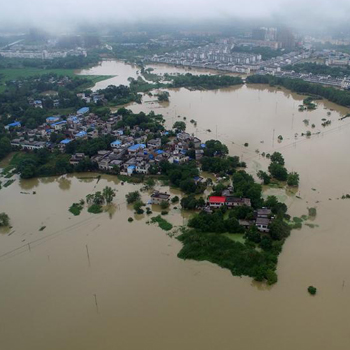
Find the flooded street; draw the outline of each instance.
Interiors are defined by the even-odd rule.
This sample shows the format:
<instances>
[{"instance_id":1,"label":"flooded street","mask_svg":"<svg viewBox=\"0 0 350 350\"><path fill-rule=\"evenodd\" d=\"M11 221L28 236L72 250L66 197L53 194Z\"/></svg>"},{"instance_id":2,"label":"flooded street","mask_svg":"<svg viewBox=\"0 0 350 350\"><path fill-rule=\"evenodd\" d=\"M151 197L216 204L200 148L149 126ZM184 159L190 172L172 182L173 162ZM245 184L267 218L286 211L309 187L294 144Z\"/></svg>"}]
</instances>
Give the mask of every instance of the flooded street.
<instances>
[{"instance_id":1,"label":"flooded street","mask_svg":"<svg viewBox=\"0 0 350 350\"><path fill-rule=\"evenodd\" d=\"M203 140L218 138L228 146L231 155L239 155L247 163L249 172L255 175L258 169L266 170L269 162L259 154L280 151L285 158L287 170L299 172L301 181L297 196L278 191L285 199L292 217L307 214L307 207L317 207L317 214L313 228L303 225L302 230L293 230L279 258L278 270L279 282L272 287L253 282L250 278L233 277L229 271L207 262L184 261L176 258L182 244L156 226L147 224L147 216L134 216L133 210L125 204L125 193L139 189L142 185L122 184L113 176L104 175L98 183L92 174L76 174L67 176L17 181L0 191L0 212L4 211L11 217L12 229L0 232L0 276L1 280L0 323L0 348L8 350L80 350L133 349L172 350L179 349L296 350L341 350L350 348L350 230L349 225L350 199L340 199L343 194L350 193L350 163L347 156L350 145L350 119L338 120L349 110L325 101L318 101L317 110L299 113L298 107L304 97L286 91L263 86L244 86L211 91L170 90L170 102L162 105L147 96L142 104L132 104L128 107L134 111L152 111L164 114L168 126L179 120L178 115L186 118L187 130ZM102 189L107 185L116 189L115 206L98 216L84 211L76 218L67 209L88 194ZM114 78L98 83L95 88L126 82L129 76L137 77L136 68L119 62L92 68L96 74L118 75ZM173 209L166 219L174 225L181 225L186 219L179 210ZM306 292L309 285L317 287L317 294L314 298ZM322 119L332 120L331 126L321 127ZM300 136L308 130L312 132L311 137ZM149 199L149 194L143 193L144 202ZM197 122L197 127L190 123L191 118ZM280 134L283 142L276 141ZM136 218L131 224L128 217Z\"/></svg>"}]
</instances>

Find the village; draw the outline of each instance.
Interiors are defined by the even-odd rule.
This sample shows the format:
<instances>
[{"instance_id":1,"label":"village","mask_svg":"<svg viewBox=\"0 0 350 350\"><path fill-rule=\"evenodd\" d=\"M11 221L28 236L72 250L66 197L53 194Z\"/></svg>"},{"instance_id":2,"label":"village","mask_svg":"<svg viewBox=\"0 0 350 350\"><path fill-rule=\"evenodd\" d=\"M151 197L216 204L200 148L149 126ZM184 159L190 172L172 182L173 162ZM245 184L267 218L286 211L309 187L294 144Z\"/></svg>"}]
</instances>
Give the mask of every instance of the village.
<instances>
[{"instance_id":1,"label":"village","mask_svg":"<svg viewBox=\"0 0 350 350\"><path fill-rule=\"evenodd\" d=\"M84 153L77 152L71 155L70 164L74 167L88 158L100 172L118 174L130 177L134 175L160 175L154 172L160 162L166 161L172 164L182 164L194 159L197 163L203 157L206 146L200 139L181 130L170 131L162 130L158 132L158 137L153 138L153 134L149 129L144 130L137 125L133 127L118 127L118 122L123 121L123 116L111 114L105 121L90 111L89 107L82 107L75 114L67 117L51 116L46 118L46 122L35 129L29 130L22 128L20 122L14 122L5 127L18 135L11 142L12 148L32 151L46 148L50 150L57 148L64 154L67 146L74 141L92 139L108 135L114 139L110 144L108 149L100 150L94 155L90 157ZM209 196L208 200L201 209L209 213L219 209L224 206L230 209L240 206L246 206L251 207L251 202L249 198L239 198L233 196L233 187L229 187L222 192L221 196ZM269 232L269 225L273 219L271 209L263 208L254 211L254 220L239 220L239 224L247 229L254 225L262 232ZM150 203L157 204L170 201L170 194L155 191L151 196ZM57 144L50 141L51 133L59 133L66 137ZM205 178L198 176L193 179L196 184L205 183ZM167 143L162 142L163 137L167 137Z\"/></svg>"}]
</instances>

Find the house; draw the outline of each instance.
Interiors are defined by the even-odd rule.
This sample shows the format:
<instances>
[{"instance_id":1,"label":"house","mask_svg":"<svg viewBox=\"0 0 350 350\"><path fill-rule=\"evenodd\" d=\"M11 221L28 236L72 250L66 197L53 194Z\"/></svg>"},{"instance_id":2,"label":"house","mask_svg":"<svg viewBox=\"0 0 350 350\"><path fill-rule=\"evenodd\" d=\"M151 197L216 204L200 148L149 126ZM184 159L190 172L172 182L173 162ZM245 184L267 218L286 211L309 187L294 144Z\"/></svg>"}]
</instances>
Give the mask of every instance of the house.
<instances>
[{"instance_id":1,"label":"house","mask_svg":"<svg viewBox=\"0 0 350 350\"><path fill-rule=\"evenodd\" d=\"M11 128L16 128L21 127L21 123L19 122L15 122L11 123L5 126L5 129L8 130Z\"/></svg>"},{"instance_id":2,"label":"house","mask_svg":"<svg viewBox=\"0 0 350 350\"><path fill-rule=\"evenodd\" d=\"M129 165L127 168L127 175L131 176L135 171L136 167L135 165Z\"/></svg>"},{"instance_id":3,"label":"house","mask_svg":"<svg viewBox=\"0 0 350 350\"><path fill-rule=\"evenodd\" d=\"M247 229L252 226L254 225L254 221L250 220L243 220L239 219L238 222L239 220L239 225L242 226L246 229Z\"/></svg>"},{"instance_id":4,"label":"house","mask_svg":"<svg viewBox=\"0 0 350 350\"><path fill-rule=\"evenodd\" d=\"M177 134L178 141L179 140L184 141L189 141L191 139L191 135L189 133L184 132Z\"/></svg>"},{"instance_id":5,"label":"house","mask_svg":"<svg viewBox=\"0 0 350 350\"><path fill-rule=\"evenodd\" d=\"M60 146L63 148L66 148L64 147L72 141L71 139L65 139L60 142Z\"/></svg>"},{"instance_id":6,"label":"house","mask_svg":"<svg viewBox=\"0 0 350 350\"><path fill-rule=\"evenodd\" d=\"M70 164L72 165L76 165L85 158L85 154L83 153L77 153L73 155L72 155L70 160Z\"/></svg>"},{"instance_id":7,"label":"house","mask_svg":"<svg viewBox=\"0 0 350 350\"><path fill-rule=\"evenodd\" d=\"M149 170L150 165L144 161L143 161L136 163L136 169L135 169L137 173L147 174L148 172L148 168Z\"/></svg>"},{"instance_id":8,"label":"house","mask_svg":"<svg viewBox=\"0 0 350 350\"><path fill-rule=\"evenodd\" d=\"M257 210L256 215L259 218L270 218L272 214L271 210L267 208L262 208Z\"/></svg>"},{"instance_id":9,"label":"house","mask_svg":"<svg viewBox=\"0 0 350 350\"><path fill-rule=\"evenodd\" d=\"M193 178L195 183L196 184L205 183L206 181L203 177L197 176Z\"/></svg>"},{"instance_id":10,"label":"house","mask_svg":"<svg viewBox=\"0 0 350 350\"><path fill-rule=\"evenodd\" d=\"M110 168L110 161L109 157L106 157L104 158L99 161L98 162L98 166L100 170L109 170Z\"/></svg>"},{"instance_id":11,"label":"house","mask_svg":"<svg viewBox=\"0 0 350 350\"><path fill-rule=\"evenodd\" d=\"M136 144L134 145L133 145L128 148L128 152L131 154L135 154L136 153L140 150L146 148L146 145L144 144Z\"/></svg>"},{"instance_id":12,"label":"house","mask_svg":"<svg viewBox=\"0 0 350 350\"><path fill-rule=\"evenodd\" d=\"M78 115L82 115L88 113L89 111L89 107L84 107L80 108L77 112Z\"/></svg>"},{"instance_id":13,"label":"house","mask_svg":"<svg viewBox=\"0 0 350 350\"><path fill-rule=\"evenodd\" d=\"M51 116L46 118L46 123L48 124L52 124L56 122L60 121L60 117L58 116Z\"/></svg>"},{"instance_id":14,"label":"house","mask_svg":"<svg viewBox=\"0 0 350 350\"><path fill-rule=\"evenodd\" d=\"M121 148L122 144L122 141L118 140L114 140L116 141L111 142L110 146L112 147L110 148L117 148L115 149Z\"/></svg>"},{"instance_id":15,"label":"house","mask_svg":"<svg viewBox=\"0 0 350 350\"><path fill-rule=\"evenodd\" d=\"M161 139L157 138L159 139L154 139L150 140L147 142L147 146L151 148L159 148L161 145Z\"/></svg>"},{"instance_id":16,"label":"house","mask_svg":"<svg viewBox=\"0 0 350 350\"><path fill-rule=\"evenodd\" d=\"M225 203L229 208L232 207L242 206L246 205L247 206L251 206L251 202L250 199L246 198L228 197L224 197L226 198Z\"/></svg>"},{"instance_id":17,"label":"house","mask_svg":"<svg viewBox=\"0 0 350 350\"><path fill-rule=\"evenodd\" d=\"M83 139L87 138L87 133L85 131L82 131L78 132L75 136L75 138L79 139Z\"/></svg>"},{"instance_id":18,"label":"house","mask_svg":"<svg viewBox=\"0 0 350 350\"><path fill-rule=\"evenodd\" d=\"M256 220L255 224L259 231L264 232L269 232L269 225L271 221L270 219L266 218L262 218L258 217Z\"/></svg>"},{"instance_id":19,"label":"house","mask_svg":"<svg viewBox=\"0 0 350 350\"><path fill-rule=\"evenodd\" d=\"M158 192L160 191L155 191L151 196L151 200L152 204L160 204L164 201L168 202L170 198L170 195L165 192L166 193Z\"/></svg>"},{"instance_id":20,"label":"house","mask_svg":"<svg viewBox=\"0 0 350 350\"><path fill-rule=\"evenodd\" d=\"M57 121L59 122L52 123L51 126L53 129L57 131L58 130L62 130L63 128L67 123L66 121Z\"/></svg>"},{"instance_id":21,"label":"house","mask_svg":"<svg viewBox=\"0 0 350 350\"><path fill-rule=\"evenodd\" d=\"M11 146L18 147L23 148L21 149L32 150L41 149L45 147L47 143L43 142L42 142L30 140L29 141L17 139L13 139L11 142Z\"/></svg>"},{"instance_id":22,"label":"house","mask_svg":"<svg viewBox=\"0 0 350 350\"><path fill-rule=\"evenodd\" d=\"M40 100L35 100L33 103L35 108L43 108L42 101Z\"/></svg>"},{"instance_id":23,"label":"house","mask_svg":"<svg viewBox=\"0 0 350 350\"><path fill-rule=\"evenodd\" d=\"M209 197L209 204L210 208L216 209L214 208L219 208L224 205L225 205L226 198L222 196L213 196Z\"/></svg>"}]
</instances>

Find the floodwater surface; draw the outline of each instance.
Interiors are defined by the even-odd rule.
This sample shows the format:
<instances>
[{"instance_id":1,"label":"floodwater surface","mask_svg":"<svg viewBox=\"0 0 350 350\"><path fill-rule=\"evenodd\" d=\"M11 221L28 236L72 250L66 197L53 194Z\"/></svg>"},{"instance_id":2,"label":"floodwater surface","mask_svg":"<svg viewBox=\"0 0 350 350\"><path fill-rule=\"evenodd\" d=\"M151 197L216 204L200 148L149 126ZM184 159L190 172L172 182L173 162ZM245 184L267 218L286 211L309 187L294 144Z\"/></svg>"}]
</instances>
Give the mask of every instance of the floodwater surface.
<instances>
[{"instance_id":1,"label":"floodwater surface","mask_svg":"<svg viewBox=\"0 0 350 350\"><path fill-rule=\"evenodd\" d=\"M243 86L212 91L170 90L170 104L160 104L145 97L143 105L133 104L128 107L135 111L154 111L165 114L168 126L185 115L188 130L204 140L216 137L226 143L232 155L240 155L247 163L249 172L253 174L260 169L267 170L268 162L260 153L278 151L284 155L287 168L300 173L301 183L296 196L282 190L270 189L264 194L277 194L287 202L291 216L305 215L309 207L317 207L317 217L308 223L315 225L292 231L279 258L278 270L279 282L270 288L248 278L233 277L230 272L207 262L184 261L176 258L182 244L154 225L147 224L148 217L135 216L125 202L125 193L138 189L140 185L122 184L112 176L105 176L97 183L92 173L30 180L19 180L0 191L0 212L5 211L10 215L13 228L0 234L0 268L1 288L0 311L0 348L9 350L30 349L41 350L170 349L305 350L341 350L350 348L350 231L349 224L350 200L340 199L343 194L350 193L350 163L347 156L350 145L349 119L338 121L348 110L325 101L318 101L317 110L310 112L298 112L303 96L262 86ZM67 210L71 204L108 185L117 190L115 204L106 212L96 215L87 213L86 209L76 218ZM177 227L187 220L177 208L166 218ZM317 296L310 296L306 290L311 284L318 288ZM332 120L331 126L321 127L322 119ZM312 132L311 137L300 136L308 130ZM143 198L146 202L150 195L144 192ZM197 127L190 123L191 118L197 121ZM135 217L131 224L127 217ZM284 141L277 142L280 134Z\"/></svg>"}]
</instances>

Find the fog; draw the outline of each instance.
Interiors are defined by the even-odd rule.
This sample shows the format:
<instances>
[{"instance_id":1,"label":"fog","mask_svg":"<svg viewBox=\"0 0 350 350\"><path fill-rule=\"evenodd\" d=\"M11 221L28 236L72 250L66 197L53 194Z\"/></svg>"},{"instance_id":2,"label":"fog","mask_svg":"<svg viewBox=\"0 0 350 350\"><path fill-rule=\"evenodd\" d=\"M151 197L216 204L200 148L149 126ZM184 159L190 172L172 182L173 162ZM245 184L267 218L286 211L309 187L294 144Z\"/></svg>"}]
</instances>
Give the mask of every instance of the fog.
<instances>
[{"instance_id":1,"label":"fog","mask_svg":"<svg viewBox=\"0 0 350 350\"><path fill-rule=\"evenodd\" d=\"M97 0L10 0L6 0L1 4L0 21L1 29L10 29L16 27L36 26L48 29L64 31L72 29L78 25L86 24L96 25L101 23L118 25L143 21L170 21L174 22L183 20L187 23L208 21L227 22L238 20L262 21L269 23L288 25L297 29L326 29L330 27L338 27L346 23L350 9L350 0L252 0L244 2L240 0Z\"/></svg>"}]
</instances>

